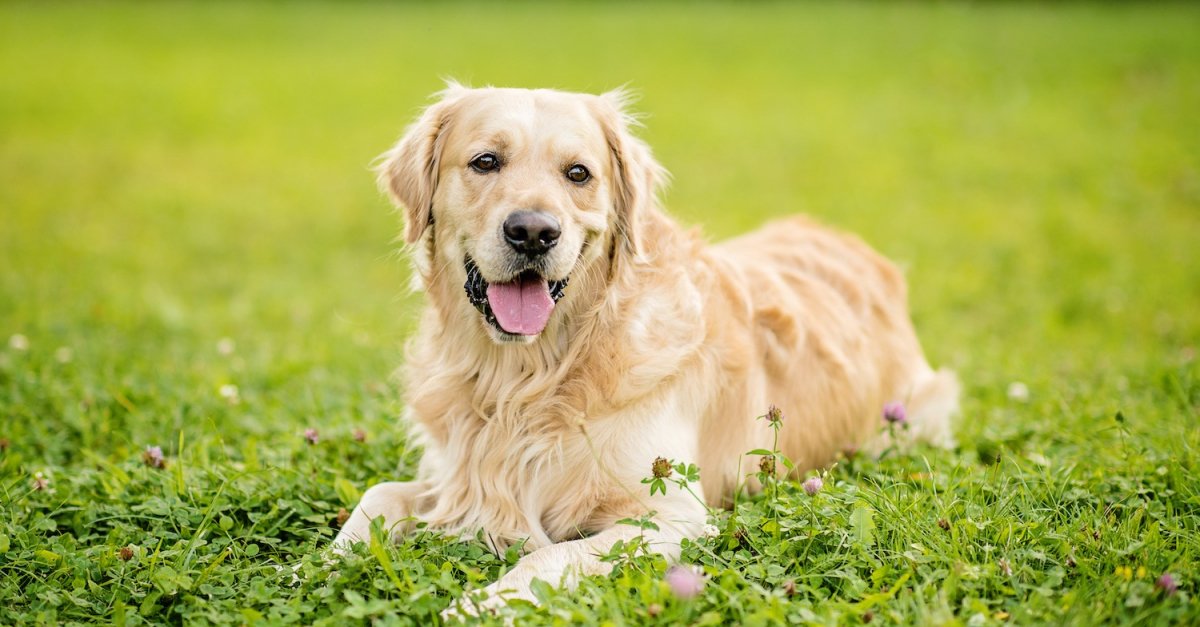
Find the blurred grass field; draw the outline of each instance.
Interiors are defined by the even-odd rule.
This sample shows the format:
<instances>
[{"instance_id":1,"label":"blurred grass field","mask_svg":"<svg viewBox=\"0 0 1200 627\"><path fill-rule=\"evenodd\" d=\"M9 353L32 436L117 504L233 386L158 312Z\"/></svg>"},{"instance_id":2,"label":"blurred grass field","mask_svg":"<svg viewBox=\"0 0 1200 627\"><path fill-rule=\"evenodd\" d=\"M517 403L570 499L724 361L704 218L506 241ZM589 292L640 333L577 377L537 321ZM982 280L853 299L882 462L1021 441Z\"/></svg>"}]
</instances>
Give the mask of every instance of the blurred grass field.
<instances>
[{"instance_id":1,"label":"blurred grass field","mask_svg":"<svg viewBox=\"0 0 1200 627\"><path fill-rule=\"evenodd\" d=\"M982 622L1171 622L1200 620L1193 606L1200 519L1197 343L1200 326L1200 8L1186 4L591 4L162 3L0 3L0 341L0 439L0 623L148 621L154 623L288 622L277 608L312 601L266 573L264 555L285 563L311 551L325 522L372 482L413 472L391 374L418 308L395 242L399 221L375 188L369 168L447 76L469 83L601 91L626 84L640 94L645 136L674 178L665 202L673 214L716 240L799 211L858 234L907 268L915 322L932 362L956 368L967 387L957 453L931 452L840 473L844 491L889 499L887 482L909 469L940 468L976 497L998 484L1055 498L991 513L1005 540L977 537L909 594L879 602L878 620L905 623ZM916 543L934 547L926 528L971 498L877 516L878 562L887 563ZM342 586L385 604L372 613L341 592L314 617L405 622L411 597L381 590L365 557L358 580L348 565ZM1051 537L1082 566L1068 573L1064 554L1033 560L1009 582L974 589L955 564L995 567L998 554ZM827 610L810 621L857 624L859 597L819 578L798 602ZM746 583L747 614L736 604L672 608L681 623L709 616L750 624L770 595ZM194 607L199 582L220 574L228 589L207 615ZM617 624L653 624L636 606L588 609ZM139 456L147 445L161 445L171 461L168 474L143 469ZM607 589L597 584L548 605L576 612ZM1180 593L1168 599L1146 590L1162 571L1182 578ZM113 548L147 546L142 570L113 562ZM156 547L187 586L156 571ZM196 532L222 518L223 543ZM267 534L257 521L297 510ZM319 429L323 443L312 448L300 436L307 427ZM1084 552L1093 530L1107 524L1114 530ZM258 557L237 553L250 539L268 551ZM50 492L30 488L36 472L50 478ZM248 576L271 592L245 594ZM812 573L812 565L792 561L787 573ZM370 434L363 446L349 439L355 428ZM1127 564L1151 574L1121 577ZM1005 450L995 468L978 462ZM245 471L258 483L237 489Z\"/></svg>"}]
</instances>

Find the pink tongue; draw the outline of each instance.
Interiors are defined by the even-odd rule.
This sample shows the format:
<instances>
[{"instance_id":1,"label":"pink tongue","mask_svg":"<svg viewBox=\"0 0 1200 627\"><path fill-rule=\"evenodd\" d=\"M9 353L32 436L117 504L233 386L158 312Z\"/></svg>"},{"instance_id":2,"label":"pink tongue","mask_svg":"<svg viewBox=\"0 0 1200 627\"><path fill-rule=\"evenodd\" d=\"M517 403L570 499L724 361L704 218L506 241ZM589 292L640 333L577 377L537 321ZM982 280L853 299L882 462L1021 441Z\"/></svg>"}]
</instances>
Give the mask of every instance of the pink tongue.
<instances>
[{"instance_id":1,"label":"pink tongue","mask_svg":"<svg viewBox=\"0 0 1200 627\"><path fill-rule=\"evenodd\" d=\"M492 311L502 329L510 333L525 335L535 335L541 332L545 327L555 304L550 295L547 281L539 277L522 277L510 283L502 284L493 283L488 285L487 296Z\"/></svg>"}]
</instances>

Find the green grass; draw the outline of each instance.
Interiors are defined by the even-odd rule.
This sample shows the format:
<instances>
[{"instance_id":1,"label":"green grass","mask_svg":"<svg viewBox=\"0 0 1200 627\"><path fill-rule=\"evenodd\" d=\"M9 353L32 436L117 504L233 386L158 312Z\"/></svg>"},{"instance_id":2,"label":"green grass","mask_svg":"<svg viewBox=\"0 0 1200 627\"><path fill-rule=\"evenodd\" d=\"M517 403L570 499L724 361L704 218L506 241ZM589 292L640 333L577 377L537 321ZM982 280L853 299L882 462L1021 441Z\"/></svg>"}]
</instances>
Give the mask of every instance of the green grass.
<instances>
[{"instance_id":1,"label":"green grass","mask_svg":"<svg viewBox=\"0 0 1200 627\"><path fill-rule=\"evenodd\" d=\"M679 219L721 238L797 211L858 233L907 268L915 320L932 361L958 369L966 388L957 452L921 450L883 460L841 463L815 501L786 486L778 498L743 503L721 536L685 548L685 560L706 564L711 578L699 599L673 600L661 579L662 563L640 557L571 594L547 592L543 609L515 608L517 624L959 624L1195 624L1200 534L1200 366L1200 9L1186 5L730 4L508 5L7 3L0 6L0 342L20 333L0 354L0 624L428 624L464 587L493 579L515 559L424 532L397 547L349 557L330 581L316 552L331 539L338 511L374 482L411 476L420 453L407 445L391 373L421 301L405 293L407 267L396 259L398 222L374 188L368 168L446 75L472 82L598 91L627 83L641 93L647 137L675 178L667 203ZM164 447L165 471L141 463L148 445ZM1164 571L1181 583L1170 598L1152 587ZM274 567L302 562L302 584ZM1014 381L1028 385L1027 401L1005 393ZM222 385L237 385L237 405L219 395ZM779 512L781 539L762 527ZM321 432L316 446L301 437L307 427ZM223 337L237 343L230 355L216 349Z\"/></svg>"}]
</instances>

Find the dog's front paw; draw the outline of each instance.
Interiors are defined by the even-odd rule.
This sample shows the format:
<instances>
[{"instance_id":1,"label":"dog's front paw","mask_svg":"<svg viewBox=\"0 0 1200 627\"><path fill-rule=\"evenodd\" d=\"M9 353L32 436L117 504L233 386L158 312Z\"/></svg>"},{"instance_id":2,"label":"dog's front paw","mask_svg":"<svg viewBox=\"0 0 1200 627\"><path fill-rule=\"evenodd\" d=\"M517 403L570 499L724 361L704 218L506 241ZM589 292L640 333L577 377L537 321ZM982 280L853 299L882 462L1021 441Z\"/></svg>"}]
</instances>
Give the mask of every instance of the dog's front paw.
<instances>
[{"instance_id":1,"label":"dog's front paw","mask_svg":"<svg viewBox=\"0 0 1200 627\"><path fill-rule=\"evenodd\" d=\"M533 594L528 581L511 571L508 575L476 592L466 594L441 613L442 620L460 622L469 616L474 617L487 614L496 615L512 600L524 600L534 604L538 603L537 597Z\"/></svg>"},{"instance_id":2,"label":"dog's front paw","mask_svg":"<svg viewBox=\"0 0 1200 627\"><path fill-rule=\"evenodd\" d=\"M441 619L448 624L454 624L463 622L469 617L476 617L488 615L496 616L507 601L497 596L486 596L481 592L477 592L471 595L466 595L454 601L451 605L441 612Z\"/></svg>"}]
</instances>

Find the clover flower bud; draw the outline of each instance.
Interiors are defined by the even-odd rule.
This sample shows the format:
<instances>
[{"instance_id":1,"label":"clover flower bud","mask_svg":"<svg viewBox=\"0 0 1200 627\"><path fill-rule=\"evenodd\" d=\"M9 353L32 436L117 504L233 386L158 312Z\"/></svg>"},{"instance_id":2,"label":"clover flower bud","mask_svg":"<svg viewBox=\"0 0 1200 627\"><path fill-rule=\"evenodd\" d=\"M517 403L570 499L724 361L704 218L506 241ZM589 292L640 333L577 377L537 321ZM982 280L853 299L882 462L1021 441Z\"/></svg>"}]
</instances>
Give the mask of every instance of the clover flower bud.
<instances>
[{"instance_id":1,"label":"clover flower bud","mask_svg":"<svg viewBox=\"0 0 1200 627\"><path fill-rule=\"evenodd\" d=\"M161 469L165 469L166 465L162 449L158 446L147 446L142 455L142 461L147 466Z\"/></svg>"},{"instance_id":2,"label":"clover flower bud","mask_svg":"<svg viewBox=\"0 0 1200 627\"><path fill-rule=\"evenodd\" d=\"M702 571L698 567L692 566L677 565L669 569L665 576L665 580L675 596L681 599L689 599L693 598L701 593L705 584L705 578Z\"/></svg>"},{"instance_id":3,"label":"clover flower bud","mask_svg":"<svg viewBox=\"0 0 1200 627\"><path fill-rule=\"evenodd\" d=\"M1164 591L1167 596L1171 596L1175 594L1178 588L1178 585L1174 578L1168 573L1164 573L1156 582L1155 587L1160 590Z\"/></svg>"},{"instance_id":4,"label":"clover flower bud","mask_svg":"<svg viewBox=\"0 0 1200 627\"><path fill-rule=\"evenodd\" d=\"M777 469L776 464L776 459L774 455L765 455L760 458L759 465L760 472L766 477L775 477Z\"/></svg>"},{"instance_id":5,"label":"clover flower bud","mask_svg":"<svg viewBox=\"0 0 1200 627\"><path fill-rule=\"evenodd\" d=\"M666 459L662 457L657 457L652 464L652 473L655 478L660 479L664 479L670 477L672 473L672 468L670 462Z\"/></svg>"},{"instance_id":6,"label":"clover flower bud","mask_svg":"<svg viewBox=\"0 0 1200 627\"><path fill-rule=\"evenodd\" d=\"M883 409L883 419L890 424L896 424L903 425L907 424L907 415L904 405L897 401L886 403Z\"/></svg>"}]
</instances>

